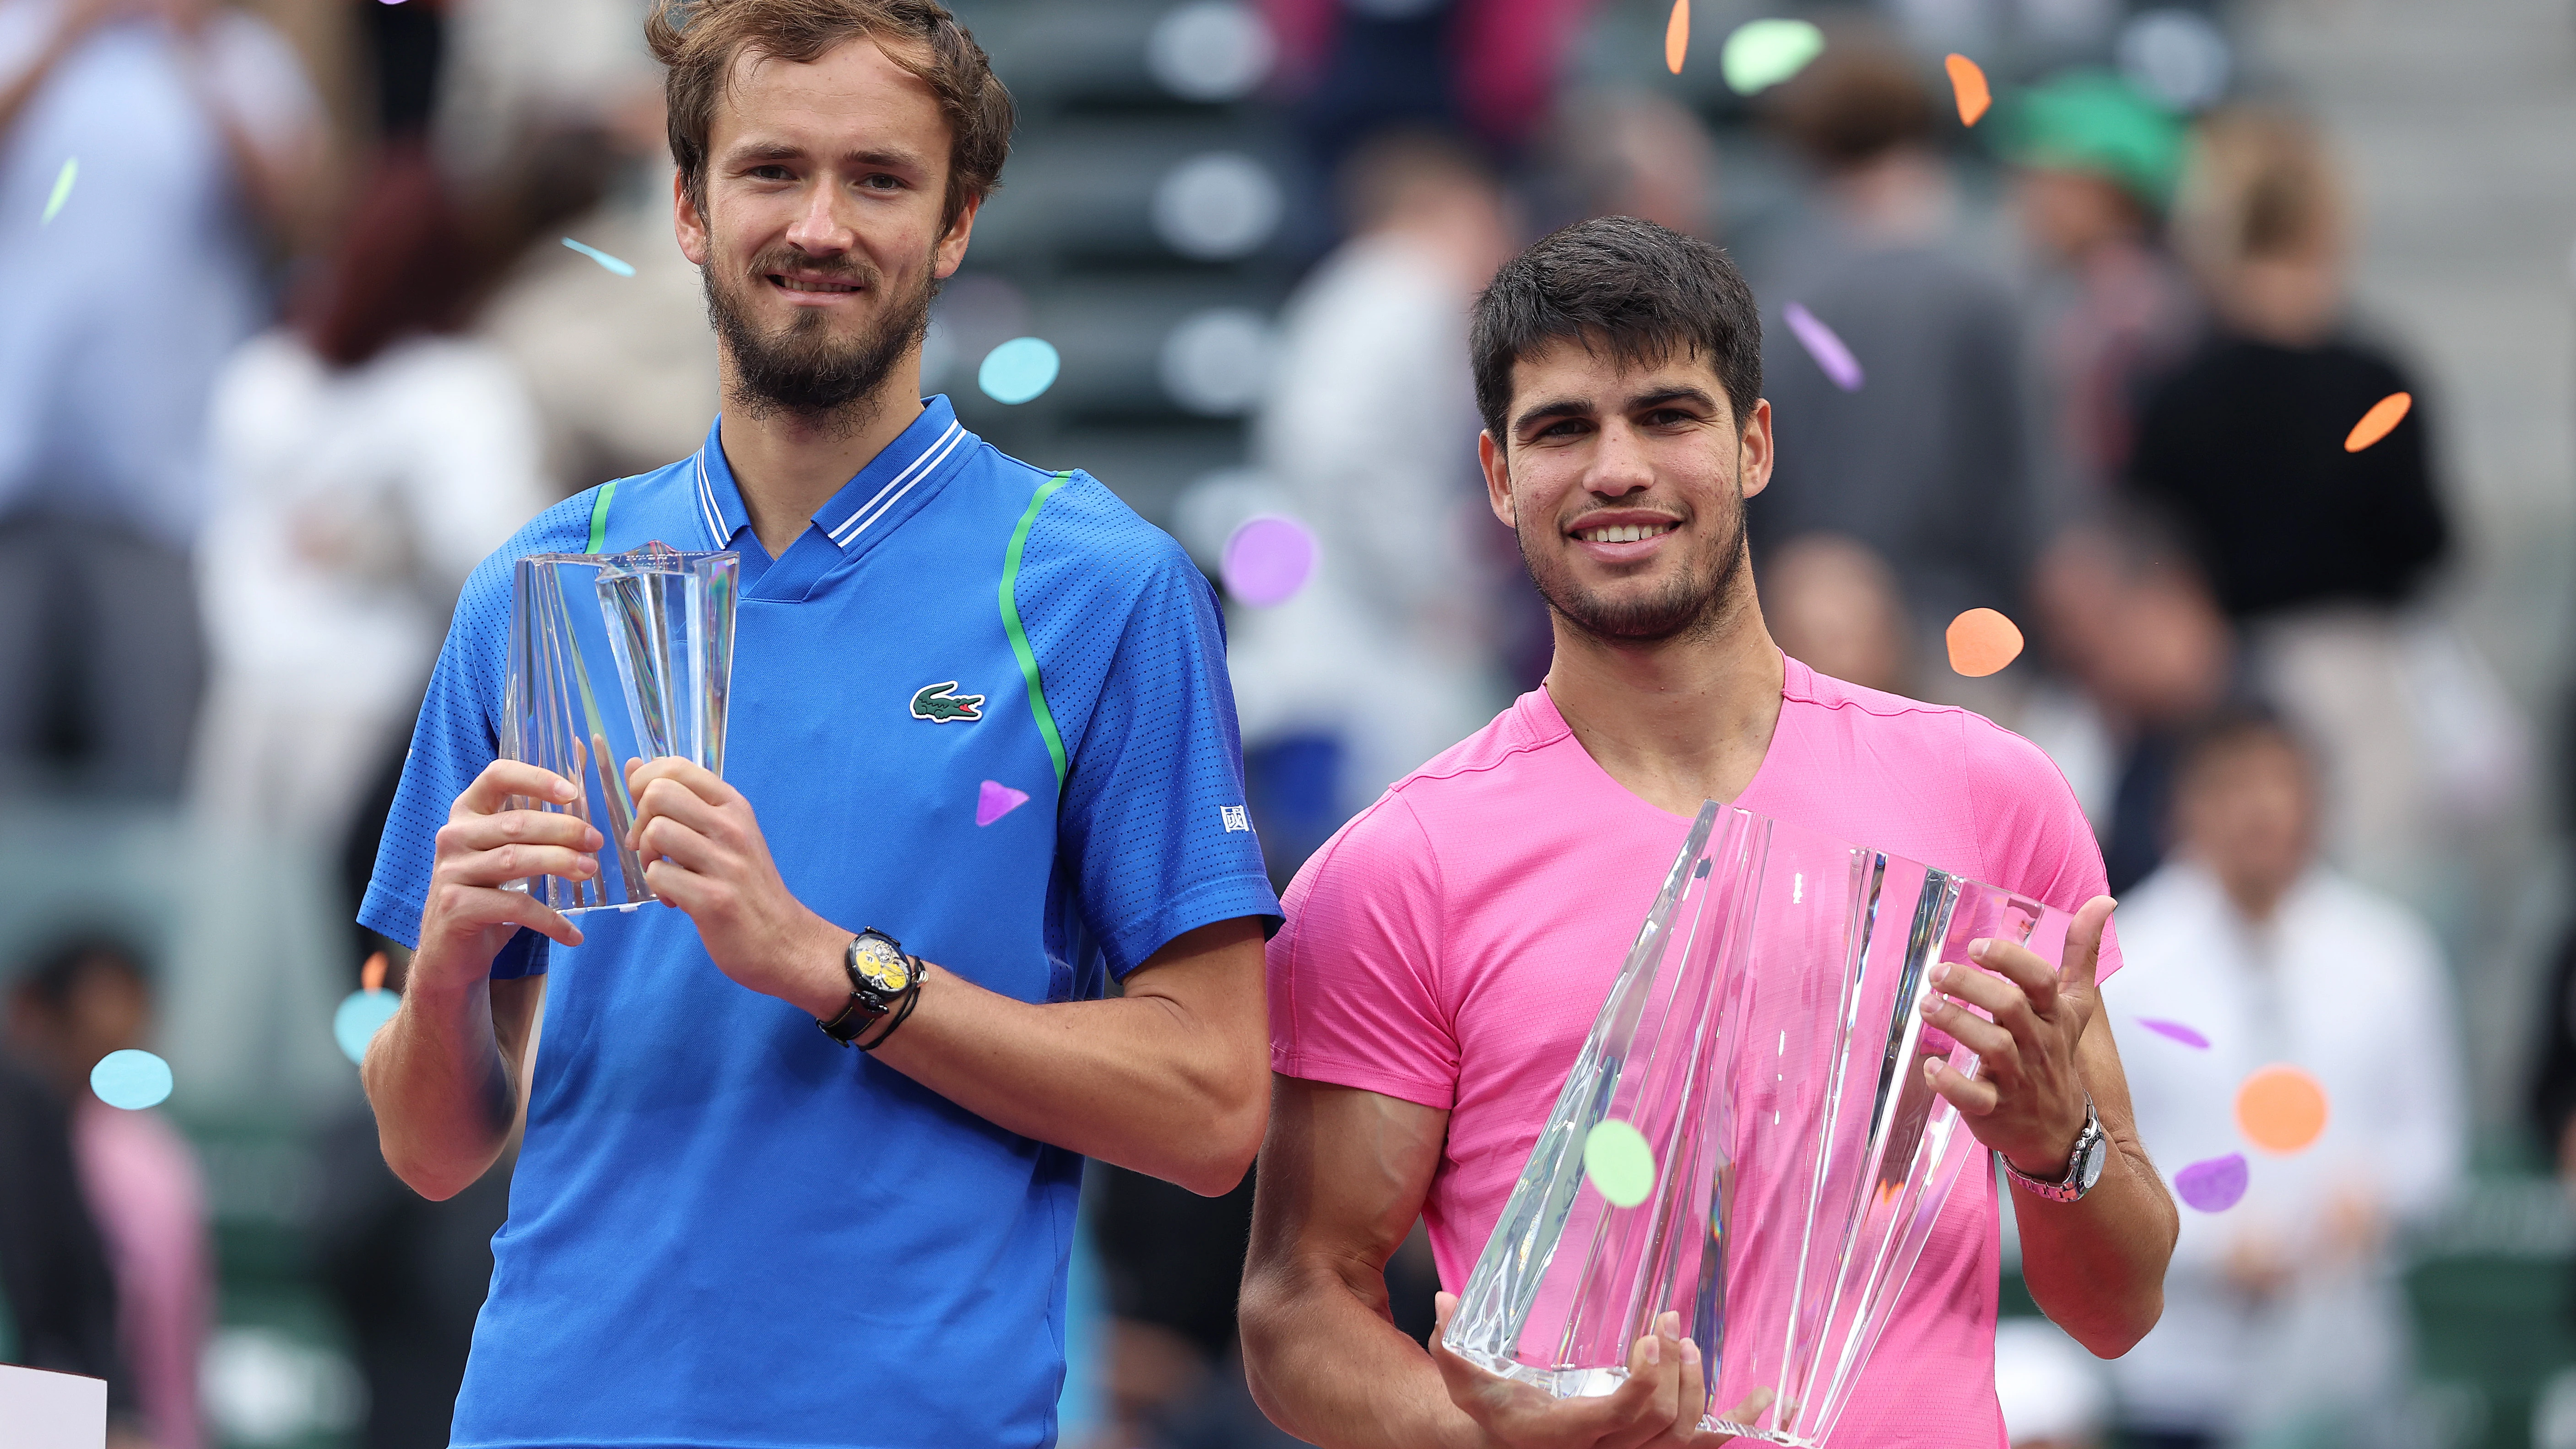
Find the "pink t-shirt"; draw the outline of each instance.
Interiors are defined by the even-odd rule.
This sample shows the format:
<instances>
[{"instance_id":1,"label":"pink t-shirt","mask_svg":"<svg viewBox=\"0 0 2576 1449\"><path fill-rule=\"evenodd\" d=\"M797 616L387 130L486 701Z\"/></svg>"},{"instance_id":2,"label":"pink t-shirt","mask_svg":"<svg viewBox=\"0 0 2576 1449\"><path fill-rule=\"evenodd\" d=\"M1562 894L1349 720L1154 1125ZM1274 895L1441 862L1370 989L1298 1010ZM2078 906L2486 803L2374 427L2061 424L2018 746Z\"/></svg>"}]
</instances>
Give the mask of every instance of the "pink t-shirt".
<instances>
[{"instance_id":1,"label":"pink t-shirt","mask_svg":"<svg viewBox=\"0 0 2576 1449\"><path fill-rule=\"evenodd\" d=\"M1443 1285L1456 1292L1479 1255L1690 823L1627 792L1589 756L1542 689L1525 695L1482 730L1394 786L1307 862L1284 899L1287 924L1267 948L1273 1070L1284 1075L1378 1092L1452 1114L1423 1213ZM1778 728L1757 776L1734 804L2072 910L2105 888L2100 851L2064 779L2038 748L1978 715L1850 686L1788 659ZM1838 1446L1945 1448L2005 1442L1992 1364L1998 1288L1999 1211L1991 1172L1969 1172L1947 1203L1906 1295L1832 1438ZM2118 967L2116 940L2105 936L2100 974Z\"/></svg>"}]
</instances>

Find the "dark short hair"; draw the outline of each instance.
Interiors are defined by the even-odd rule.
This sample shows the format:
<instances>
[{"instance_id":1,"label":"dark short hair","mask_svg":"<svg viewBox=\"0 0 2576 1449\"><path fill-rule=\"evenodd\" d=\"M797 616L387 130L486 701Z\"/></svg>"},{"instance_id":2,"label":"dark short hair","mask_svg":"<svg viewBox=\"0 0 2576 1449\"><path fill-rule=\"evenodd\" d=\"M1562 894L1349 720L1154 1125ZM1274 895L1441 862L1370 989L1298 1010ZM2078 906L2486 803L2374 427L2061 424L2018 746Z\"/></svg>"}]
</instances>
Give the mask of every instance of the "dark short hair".
<instances>
[{"instance_id":1,"label":"dark short hair","mask_svg":"<svg viewBox=\"0 0 2576 1449\"><path fill-rule=\"evenodd\" d=\"M970 199L979 200L998 188L1015 121L1014 103L991 70L986 53L937 0L657 0L646 22L646 39L656 58L666 66L667 131L672 153L690 199L705 212L709 138L717 102L730 82L735 61L741 53L807 64L852 38L877 40L891 61L929 85L952 132L942 224L952 224Z\"/></svg>"},{"instance_id":2,"label":"dark short hair","mask_svg":"<svg viewBox=\"0 0 2576 1449\"><path fill-rule=\"evenodd\" d=\"M1868 164L1898 147L1927 143L1935 133L1939 113L1915 57L1893 39L1870 27L1841 27L1816 60L1771 95L1766 107L1774 124L1811 164L1831 174Z\"/></svg>"},{"instance_id":3,"label":"dark short hair","mask_svg":"<svg viewBox=\"0 0 2576 1449\"><path fill-rule=\"evenodd\" d=\"M1470 344L1476 400L1486 431L1504 444L1514 364L1562 341L1608 352L1624 364L1651 364L1679 354L1704 359L1719 378L1740 428L1761 397L1761 322L1751 288L1721 248L1644 219L1614 215L1573 223L1538 241L1500 268L1475 305Z\"/></svg>"},{"instance_id":4,"label":"dark short hair","mask_svg":"<svg viewBox=\"0 0 2576 1449\"><path fill-rule=\"evenodd\" d=\"M16 988L22 996L53 1012L65 1008L78 981L92 966L101 965L124 973L149 986L156 976L147 953L131 938L111 927L84 926L53 937L22 963Z\"/></svg>"},{"instance_id":5,"label":"dark short hair","mask_svg":"<svg viewBox=\"0 0 2576 1449\"><path fill-rule=\"evenodd\" d=\"M2246 698L2223 704L2193 724L2183 734L2175 749L2173 778L2176 794L2214 758L2253 743L2272 743L2288 749L2312 773L2316 757L2300 729L2272 704L2259 698Z\"/></svg>"}]
</instances>

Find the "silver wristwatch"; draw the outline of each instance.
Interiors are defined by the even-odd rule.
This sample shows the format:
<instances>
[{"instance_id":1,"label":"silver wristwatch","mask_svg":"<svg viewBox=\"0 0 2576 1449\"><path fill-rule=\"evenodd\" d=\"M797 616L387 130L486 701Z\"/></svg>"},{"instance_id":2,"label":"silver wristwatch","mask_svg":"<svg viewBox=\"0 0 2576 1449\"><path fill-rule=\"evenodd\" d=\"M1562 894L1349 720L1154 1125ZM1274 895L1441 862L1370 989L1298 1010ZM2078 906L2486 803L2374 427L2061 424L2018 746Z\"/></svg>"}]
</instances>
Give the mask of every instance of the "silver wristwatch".
<instances>
[{"instance_id":1,"label":"silver wristwatch","mask_svg":"<svg viewBox=\"0 0 2576 1449\"><path fill-rule=\"evenodd\" d=\"M2107 1138L2102 1130L2093 1101L2087 1092L2085 1100L2085 1122L2075 1142L2065 1177L2057 1182L2042 1181L2020 1171L2007 1159L2001 1159L2005 1170L2014 1181L2033 1194L2053 1202L2074 1202L2085 1196L2099 1180L2107 1160Z\"/></svg>"}]
</instances>

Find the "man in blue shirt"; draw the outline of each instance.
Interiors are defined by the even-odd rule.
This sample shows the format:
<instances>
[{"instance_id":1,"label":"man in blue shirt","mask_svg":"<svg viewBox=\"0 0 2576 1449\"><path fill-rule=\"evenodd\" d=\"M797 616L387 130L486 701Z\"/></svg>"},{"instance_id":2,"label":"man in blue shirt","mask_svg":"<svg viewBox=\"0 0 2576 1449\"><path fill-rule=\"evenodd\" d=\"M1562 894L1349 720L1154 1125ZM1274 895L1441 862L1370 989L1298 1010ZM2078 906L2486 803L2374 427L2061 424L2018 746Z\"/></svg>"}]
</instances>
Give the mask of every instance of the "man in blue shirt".
<instances>
[{"instance_id":1,"label":"man in blue shirt","mask_svg":"<svg viewBox=\"0 0 2576 1449\"><path fill-rule=\"evenodd\" d=\"M525 1139L453 1430L456 1445L941 1446L1052 1443L1080 1157L1091 1154L1213 1195L1241 1178L1266 1123L1260 942L1278 909L1244 818L1236 732L1213 593L1177 547L1083 474L1047 474L998 454L917 393L920 339L934 280L954 272L1007 148L1011 106L973 42L931 0L663 0L649 35L668 68L678 240L705 276L727 404L697 456L575 497L529 525L469 581L427 699L362 921L417 944L400 1013L373 1043L364 1071L388 1163L420 1192L442 1198L478 1177L524 1117ZM536 872L583 879L606 841L572 816L505 808L511 795L569 800L570 782L496 756L513 560L534 551L624 551L655 541L743 557L726 777L672 759L628 764L647 883L672 907L565 919L504 884Z\"/></svg>"}]
</instances>

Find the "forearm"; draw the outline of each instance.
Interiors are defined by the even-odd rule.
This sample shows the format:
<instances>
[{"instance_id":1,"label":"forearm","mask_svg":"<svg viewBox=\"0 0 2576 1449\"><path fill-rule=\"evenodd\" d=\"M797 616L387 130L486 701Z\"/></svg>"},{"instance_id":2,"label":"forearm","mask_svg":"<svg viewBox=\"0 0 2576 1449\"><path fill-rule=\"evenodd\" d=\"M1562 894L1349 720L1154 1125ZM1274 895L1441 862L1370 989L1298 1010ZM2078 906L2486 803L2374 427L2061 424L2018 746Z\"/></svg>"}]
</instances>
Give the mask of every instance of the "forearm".
<instances>
[{"instance_id":1,"label":"forearm","mask_svg":"<svg viewBox=\"0 0 2576 1449\"><path fill-rule=\"evenodd\" d=\"M913 1014L874 1052L878 1059L973 1113L1008 1130L1214 1196L1232 1190L1252 1163L1267 1119L1266 1040L1258 1012L1259 926L1249 921L1201 928L1167 950L1208 933L1233 931L1254 1019L1242 1022L1209 1020L1169 996L1133 991L1114 999L1036 1004L995 993L932 963ZM821 1020L839 1013L851 993L840 955L851 934L818 919L812 936L798 947L792 1002Z\"/></svg>"},{"instance_id":2,"label":"forearm","mask_svg":"<svg viewBox=\"0 0 2576 1449\"><path fill-rule=\"evenodd\" d=\"M1391 1323L1380 1270L1356 1262L1346 1267L1361 1278L1357 1283L1326 1262L1292 1260L1265 1266L1257 1262L1244 1284L1238 1316L1247 1378L1256 1403L1283 1430L1322 1449L1473 1449L1481 1440L1476 1425L1450 1400L1438 1370L1424 1350Z\"/></svg>"},{"instance_id":3,"label":"forearm","mask_svg":"<svg viewBox=\"0 0 2576 1449\"><path fill-rule=\"evenodd\" d=\"M0 139L8 138L27 106L80 37L67 29L57 31L34 60L14 78L0 85Z\"/></svg>"},{"instance_id":4,"label":"forearm","mask_svg":"<svg viewBox=\"0 0 2576 1449\"><path fill-rule=\"evenodd\" d=\"M2117 1358L2144 1337L2162 1315L2164 1279L2180 1225L2173 1204L2143 1151L2114 1137L2114 1150L2093 1190L2072 1204L2051 1202L2013 1185L2013 1208L2022 1243L2024 1280L2041 1310L2098 1358Z\"/></svg>"},{"instance_id":5,"label":"forearm","mask_svg":"<svg viewBox=\"0 0 2576 1449\"><path fill-rule=\"evenodd\" d=\"M479 980L458 990L408 989L394 1018L375 1038L362 1065L362 1079L377 1122L385 1161L406 1184L432 1201L448 1199L478 1179L501 1154L516 1116L517 1098L494 1031L489 984Z\"/></svg>"}]
</instances>

